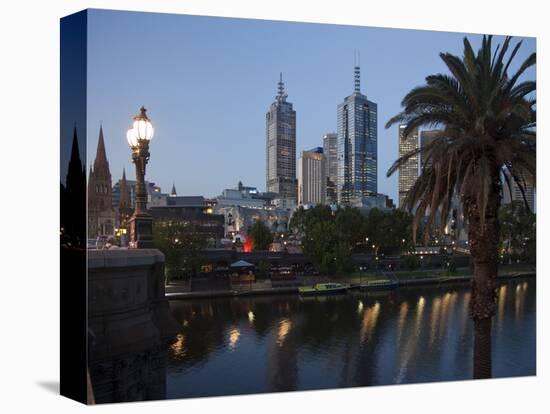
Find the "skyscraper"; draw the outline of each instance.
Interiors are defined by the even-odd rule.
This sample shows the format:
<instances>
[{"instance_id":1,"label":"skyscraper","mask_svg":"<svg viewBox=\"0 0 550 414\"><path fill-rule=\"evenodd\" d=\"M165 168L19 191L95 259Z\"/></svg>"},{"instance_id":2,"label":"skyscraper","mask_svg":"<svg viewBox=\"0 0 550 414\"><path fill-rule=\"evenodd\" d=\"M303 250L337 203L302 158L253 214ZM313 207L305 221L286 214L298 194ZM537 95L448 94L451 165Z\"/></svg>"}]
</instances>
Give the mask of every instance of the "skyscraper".
<instances>
[{"instance_id":1,"label":"skyscraper","mask_svg":"<svg viewBox=\"0 0 550 414\"><path fill-rule=\"evenodd\" d=\"M337 112L338 148L338 172L337 187L338 203L349 204L352 199L377 193L377 104L369 100L360 91L360 68L357 64L354 68L354 92L338 105Z\"/></svg>"},{"instance_id":2,"label":"skyscraper","mask_svg":"<svg viewBox=\"0 0 550 414\"><path fill-rule=\"evenodd\" d=\"M518 177L521 183L521 187L512 177L510 173L507 169L504 169L502 174L506 176L505 180L503 176L502 195L502 204L507 204L511 202L518 202L525 203L526 200L529 209L533 212L535 212L535 189L533 183L522 176ZM508 188L507 180L511 184ZM522 193L522 189L523 187L523 195Z\"/></svg>"},{"instance_id":3,"label":"skyscraper","mask_svg":"<svg viewBox=\"0 0 550 414\"><path fill-rule=\"evenodd\" d=\"M326 170L327 164L323 152L323 148L318 147L308 151L302 151L301 155L298 161L298 204L302 205L307 204L326 204Z\"/></svg>"},{"instance_id":4,"label":"skyscraper","mask_svg":"<svg viewBox=\"0 0 550 414\"><path fill-rule=\"evenodd\" d=\"M420 132L420 148L424 148L431 143L437 138L439 137L442 132L441 130L424 130ZM421 170L422 170L426 161L425 159L425 155L420 154L420 166Z\"/></svg>"},{"instance_id":5,"label":"skyscraper","mask_svg":"<svg viewBox=\"0 0 550 414\"><path fill-rule=\"evenodd\" d=\"M96 155L93 166L93 170L90 166L88 186L88 238L95 238L102 235L113 235L115 222L115 211L112 205L112 185L111 176L104 143L103 129L100 127L98 143Z\"/></svg>"},{"instance_id":6,"label":"skyscraper","mask_svg":"<svg viewBox=\"0 0 550 414\"><path fill-rule=\"evenodd\" d=\"M287 102L287 98L281 72L278 84L278 93L275 99L266 115L266 191L278 194L280 198L293 199L296 201L297 195L296 168L296 113L293 109L292 103Z\"/></svg>"},{"instance_id":7,"label":"skyscraper","mask_svg":"<svg viewBox=\"0 0 550 414\"><path fill-rule=\"evenodd\" d=\"M403 207L405 198L408 192L417 179L418 178L419 158L418 154L415 154L399 167L399 208ZM405 125L400 125L398 130L399 148L399 158L410 152L418 149L418 129L416 129L406 136L404 135Z\"/></svg>"},{"instance_id":8,"label":"skyscraper","mask_svg":"<svg viewBox=\"0 0 550 414\"><path fill-rule=\"evenodd\" d=\"M336 189L336 185L338 174L338 133L326 133L323 138L323 151L326 162L326 171L327 175L326 184L326 203L337 203Z\"/></svg>"}]
</instances>

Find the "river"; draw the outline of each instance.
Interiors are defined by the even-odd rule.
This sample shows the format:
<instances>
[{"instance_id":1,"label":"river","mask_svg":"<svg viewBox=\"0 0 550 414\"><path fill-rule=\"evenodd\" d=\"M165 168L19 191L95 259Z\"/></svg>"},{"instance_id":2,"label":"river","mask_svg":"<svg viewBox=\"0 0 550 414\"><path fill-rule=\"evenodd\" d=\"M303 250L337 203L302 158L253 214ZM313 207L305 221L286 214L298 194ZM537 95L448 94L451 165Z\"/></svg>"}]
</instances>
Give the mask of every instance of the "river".
<instances>
[{"instance_id":1,"label":"river","mask_svg":"<svg viewBox=\"0 0 550 414\"><path fill-rule=\"evenodd\" d=\"M183 326L183 332L167 350L166 398L175 398L241 394L281 391L303 390L470 379L472 375L472 359L473 327L468 315L469 283L451 285L411 287L379 292L350 292L346 295L302 298L296 295L284 295L172 301L170 305L175 317ZM536 282L535 278L500 282L498 286L498 309L493 321L493 377L536 375Z\"/></svg>"}]
</instances>

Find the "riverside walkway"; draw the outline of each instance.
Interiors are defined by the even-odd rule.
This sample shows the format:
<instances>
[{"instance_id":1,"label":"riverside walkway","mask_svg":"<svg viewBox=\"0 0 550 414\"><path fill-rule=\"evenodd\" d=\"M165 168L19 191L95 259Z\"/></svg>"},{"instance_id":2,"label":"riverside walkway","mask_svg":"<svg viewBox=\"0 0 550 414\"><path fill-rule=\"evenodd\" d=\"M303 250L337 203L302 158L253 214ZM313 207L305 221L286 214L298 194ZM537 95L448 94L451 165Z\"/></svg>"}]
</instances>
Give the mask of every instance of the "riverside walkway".
<instances>
[{"instance_id":1,"label":"riverside walkway","mask_svg":"<svg viewBox=\"0 0 550 414\"><path fill-rule=\"evenodd\" d=\"M296 280L300 286L331 282L349 284L351 289L359 289L370 290L369 285L361 282L386 280L390 278L398 282L396 287L435 284L441 284L463 282L468 282L474 277L470 274L442 275L424 275L412 272L401 271L377 276L366 276L336 277L332 278L323 276L315 277L299 276ZM170 300L179 300L224 297L242 297L260 295L291 294L299 294L298 286L273 286L270 280L266 280L224 289L198 290L190 290L188 282L179 281L175 283L166 285L166 298ZM506 270L499 272L498 279L509 279L536 276L536 270L534 269ZM373 286L372 289L381 289Z\"/></svg>"}]
</instances>

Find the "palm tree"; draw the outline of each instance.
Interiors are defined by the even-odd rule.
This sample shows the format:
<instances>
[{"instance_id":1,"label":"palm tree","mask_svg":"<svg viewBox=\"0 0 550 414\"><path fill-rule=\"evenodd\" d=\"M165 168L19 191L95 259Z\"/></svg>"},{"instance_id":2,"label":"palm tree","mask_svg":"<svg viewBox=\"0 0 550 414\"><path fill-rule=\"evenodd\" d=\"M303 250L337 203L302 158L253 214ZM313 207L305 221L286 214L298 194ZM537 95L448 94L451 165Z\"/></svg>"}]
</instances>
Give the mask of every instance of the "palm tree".
<instances>
[{"instance_id":1,"label":"palm tree","mask_svg":"<svg viewBox=\"0 0 550 414\"><path fill-rule=\"evenodd\" d=\"M461 201L467 223L470 252L475 264L471 290L470 313L474 323L474 378L491 378L491 320L496 308L495 282L497 274L497 263L499 236L498 210L500 206L502 186L515 181L521 190L525 202L524 186L526 181L534 184L536 173L536 103L535 99L536 81L519 81L525 70L536 64L536 54L532 53L512 76L507 75L510 65L522 44L518 42L508 54L511 41L509 36L492 51L492 36L484 36L481 47L475 55L469 40L464 37L464 50L462 58L446 52L439 55L451 73L431 75L426 78L426 84L412 89L402 100L403 111L389 120L385 128L397 123L405 125L403 133L405 137L419 127L439 128L436 138L426 146L410 152L398 159L387 172L388 177L411 157L419 153L423 160L422 173L411 188L405 200L405 208L415 212L413 229L414 237L421 217L428 216L428 226L432 226L438 215L443 226L447 220L454 196Z\"/></svg>"}]
</instances>

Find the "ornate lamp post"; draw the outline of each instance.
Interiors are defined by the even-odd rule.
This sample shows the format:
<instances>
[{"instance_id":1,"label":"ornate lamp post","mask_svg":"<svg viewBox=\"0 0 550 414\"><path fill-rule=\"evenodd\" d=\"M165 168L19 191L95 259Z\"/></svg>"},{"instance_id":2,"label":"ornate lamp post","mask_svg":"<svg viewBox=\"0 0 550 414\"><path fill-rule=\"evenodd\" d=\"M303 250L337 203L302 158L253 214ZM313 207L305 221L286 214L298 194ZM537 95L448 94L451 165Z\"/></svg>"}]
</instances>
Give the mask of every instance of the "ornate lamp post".
<instances>
[{"instance_id":1,"label":"ornate lamp post","mask_svg":"<svg viewBox=\"0 0 550 414\"><path fill-rule=\"evenodd\" d=\"M136 167L136 184L135 207L134 212L129 221L130 227L130 248L153 248L152 229L152 217L147 210L147 192L145 186L145 179L146 165L150 157L149 148L149 143L153 136L154 132L153 126L146 114L146 109L142 106L138 115L133 118L134 120L132 127L127 131L127 139L132 151L132 160Z\"/></svg>"}]
</instances>

